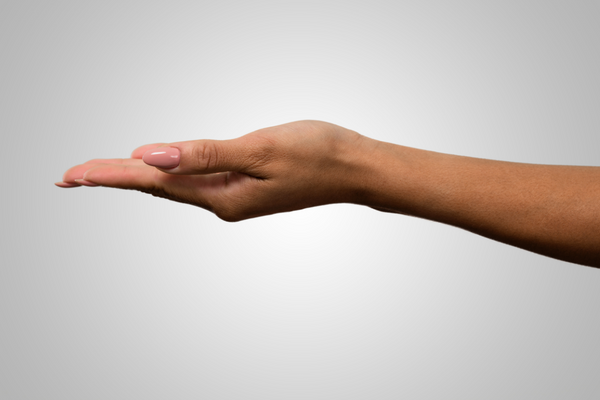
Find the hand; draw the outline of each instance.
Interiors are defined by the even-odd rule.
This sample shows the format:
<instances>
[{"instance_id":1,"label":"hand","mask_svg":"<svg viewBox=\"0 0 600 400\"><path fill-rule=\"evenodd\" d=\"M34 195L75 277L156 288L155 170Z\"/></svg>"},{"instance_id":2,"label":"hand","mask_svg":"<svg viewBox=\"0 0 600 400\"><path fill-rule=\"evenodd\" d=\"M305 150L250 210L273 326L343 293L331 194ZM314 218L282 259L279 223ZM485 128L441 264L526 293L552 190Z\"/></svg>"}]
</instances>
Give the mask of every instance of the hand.
<instances>
[{"instance_id":1,"label":"hand","mask_svg":"<svg viewBox=\"0 0 600 400\"><path fill-rule=\"evenodd\" d=\"M146 145L134 150L130 159L95 159L69 169L63 176L63 182L56 184L61 187L88 186L101 186L125 189L133 189L175 201L195 205L213 212L220 218L227 221L237 221L254 217L332 203L347 202L359 202L363 189L365 157L371 140L353 131L321 121L299 121L256 131L236 139L226 140L202 140ZM177 149L174 160L179 162L178 166L168 169L147 165L143 160L151 162L152 154L166 147Z\"/></svg>"}]
</instances>

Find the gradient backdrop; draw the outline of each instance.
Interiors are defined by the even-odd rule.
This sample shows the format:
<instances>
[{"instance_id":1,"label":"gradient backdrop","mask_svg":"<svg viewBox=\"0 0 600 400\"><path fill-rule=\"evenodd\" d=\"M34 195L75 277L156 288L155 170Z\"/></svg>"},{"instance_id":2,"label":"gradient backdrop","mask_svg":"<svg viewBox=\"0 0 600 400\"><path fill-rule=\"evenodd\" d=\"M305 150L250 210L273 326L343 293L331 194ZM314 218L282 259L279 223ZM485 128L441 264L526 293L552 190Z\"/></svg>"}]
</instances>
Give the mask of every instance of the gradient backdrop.
<instances>
[{"instance_id":1,"label":"gradient backdrop","mask_svg":"<svg viewBox=\"0 0 600 400\"><path fill-rule=\"evenodd\" d=\"M264 127L302 119L323 119L374 138L435 151L504 160L553 164L600 165L600 3L596 1L152 1L0 1L0 124L3 172L0 279L0 399L600 399L600 271L543 257L436 223L350 205L333 205L229 224L203 210L135 192L103 188L59 189L53 185L68 168L93 158L127 157L139 145L160 141L233 138Z\"/></svg>"}]
</instances>

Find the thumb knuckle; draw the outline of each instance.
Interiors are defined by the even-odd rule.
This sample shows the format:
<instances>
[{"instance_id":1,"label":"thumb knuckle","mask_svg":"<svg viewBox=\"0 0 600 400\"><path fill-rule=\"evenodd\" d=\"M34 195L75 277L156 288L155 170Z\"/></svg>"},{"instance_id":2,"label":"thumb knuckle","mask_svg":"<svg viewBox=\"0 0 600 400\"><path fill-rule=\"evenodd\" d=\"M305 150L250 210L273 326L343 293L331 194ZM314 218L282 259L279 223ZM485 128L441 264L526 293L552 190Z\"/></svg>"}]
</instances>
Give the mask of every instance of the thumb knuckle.
<instances>
[{"instance_id":1,"label":"thumb knuckle","mask_svg":"<svg viewBox=\"0 0 600 400\"><path fill-rule=\"evenodd\" d=\"M192 157L196 165L199 170L209 170L213 169L217 167L219 163L219 154L217 146L215 142L207 141L202 141L193 147L192 153Z\"/></svg>"}]
</instances>

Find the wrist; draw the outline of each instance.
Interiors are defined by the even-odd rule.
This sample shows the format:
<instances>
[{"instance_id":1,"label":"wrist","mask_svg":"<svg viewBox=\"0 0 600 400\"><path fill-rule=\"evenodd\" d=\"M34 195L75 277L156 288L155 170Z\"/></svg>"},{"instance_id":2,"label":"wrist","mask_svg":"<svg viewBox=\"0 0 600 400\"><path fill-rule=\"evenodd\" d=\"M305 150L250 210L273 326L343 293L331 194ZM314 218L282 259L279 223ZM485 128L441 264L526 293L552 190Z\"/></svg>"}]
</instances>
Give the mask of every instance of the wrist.
<instances>
[{"instance_id":1,"label":"wrist","mask_svg":"<svg viewBox=\"0 0 600 400\"><path fill-rule=\"evenodd\" d=\"M376 140L364 136L364 140L360 150L361 156L356 159L358 166L357 173L353 180L355 189L354 203L361 204L382 211L411 214L411 204L407 201L412 199L411 194L415 187L415 182L419 179L417 175L423 171L425 151Z\"/></svg>"}]
</instances>

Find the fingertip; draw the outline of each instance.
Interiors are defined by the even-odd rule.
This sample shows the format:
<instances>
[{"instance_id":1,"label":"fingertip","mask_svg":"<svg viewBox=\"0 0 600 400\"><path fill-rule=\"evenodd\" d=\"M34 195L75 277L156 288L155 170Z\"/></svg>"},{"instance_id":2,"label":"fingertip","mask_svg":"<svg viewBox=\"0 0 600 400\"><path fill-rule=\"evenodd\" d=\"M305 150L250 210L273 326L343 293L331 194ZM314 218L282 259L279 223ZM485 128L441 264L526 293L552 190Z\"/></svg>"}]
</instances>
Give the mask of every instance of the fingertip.
<instances>
[{"instance_id":1,"label":"fingertip","mask_svg":"<svg viewBox=\"0 0 600 400\"><path fill-rule=\"evenodd\" d=\"M59 182L55 182L57 183L53 183L58 187L63 188L70 188L78 187L82 186L76 183Z\"/></svg>"},{"instance_id":2,"label":"fingertip","mask_svg":"<svg viewBox=\"0 0 600 400\"><path fill-rule=\"evenodd\" d=\"M96 177L93 176L95 171L96 171L100 168L102 168L102 165L97 165L85 171L81 177L82 178L74 179L78 184L79 182L77 181L82 181L89 182L95 185L96 179L94 178L98 178L98 174L96 174Z\"/></svg>"}]
</instances>

